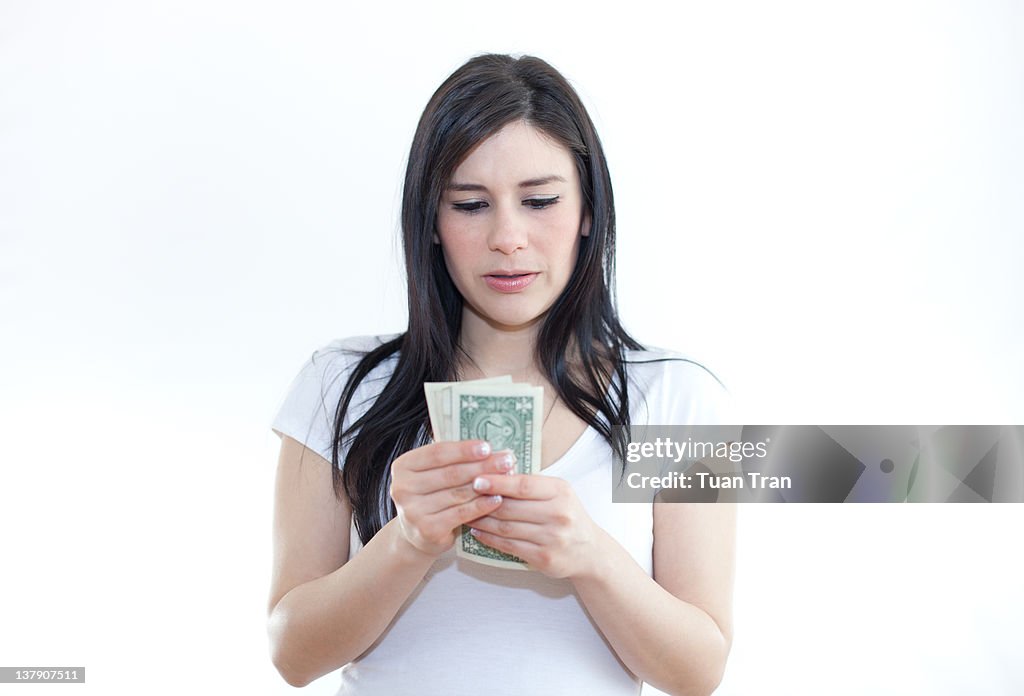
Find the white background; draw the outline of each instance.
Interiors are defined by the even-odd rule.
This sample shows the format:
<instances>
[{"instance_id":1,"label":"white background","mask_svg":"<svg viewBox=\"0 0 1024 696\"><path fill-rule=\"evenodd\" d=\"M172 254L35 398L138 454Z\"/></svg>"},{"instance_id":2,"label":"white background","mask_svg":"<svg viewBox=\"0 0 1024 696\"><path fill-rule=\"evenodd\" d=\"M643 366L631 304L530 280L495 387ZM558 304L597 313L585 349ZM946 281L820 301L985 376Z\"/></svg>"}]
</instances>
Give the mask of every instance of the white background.
<instances>
[{"instance_id":1,"label":"white background","mask_svg":"<svg viewBox=\"0 0 1024 696\"><path fill-rule=\"evenodd\" d=\"M590 3L381 3L125 2L69 3L10 0L0 5L0 555L0 665L86 665L89 693L288 693L268 659L264 625L269 574L271 493L278 443L268 425L292 377L313 350L336 337L403 330L404 279L396 239L400 180L416 121L431 92L462 62L481 51L536 53L576 84L597 125L612 169L619 224L619 300L626 327L643 342L684 351L717 371L739 400L748 423L1024 423L1024 279L1024 9L1011 2L687 3L671 11L639 1L603 10ZM1007 694L1024 692L1021 506L760 506L741 509L734 650L721 694ZM66 686L0 687L1 693L65 693ZM332 694L337 680L328 676L305 691ZM515 662L498 641L495 658Z\"/></svg>"}]
</instances>

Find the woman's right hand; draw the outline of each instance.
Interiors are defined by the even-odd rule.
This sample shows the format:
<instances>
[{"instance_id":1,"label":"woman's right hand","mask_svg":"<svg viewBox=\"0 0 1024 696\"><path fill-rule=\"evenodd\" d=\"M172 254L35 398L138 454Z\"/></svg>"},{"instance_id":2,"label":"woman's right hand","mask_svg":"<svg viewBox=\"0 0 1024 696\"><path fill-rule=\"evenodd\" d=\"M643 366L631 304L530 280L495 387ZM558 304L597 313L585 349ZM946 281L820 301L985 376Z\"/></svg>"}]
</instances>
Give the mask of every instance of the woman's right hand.
<instances>
[{"instance_id":1,"label":"woman's right hand","mask_svg":"<svg viewBox=\"0 0 1024 696\"><path fill-rule=\"evenodd\" d=\"M435 442L410 450L393 461L390 494L395 503L402 536L417 550L436 557L452 546L460 526L492 512L501 504L501 496L483 495L474 490L472 484L475 478L483 474L508 473L515 467L515 456L509 449L492 453L488 442L481 440Z\"/></svg>"}]
</instances>

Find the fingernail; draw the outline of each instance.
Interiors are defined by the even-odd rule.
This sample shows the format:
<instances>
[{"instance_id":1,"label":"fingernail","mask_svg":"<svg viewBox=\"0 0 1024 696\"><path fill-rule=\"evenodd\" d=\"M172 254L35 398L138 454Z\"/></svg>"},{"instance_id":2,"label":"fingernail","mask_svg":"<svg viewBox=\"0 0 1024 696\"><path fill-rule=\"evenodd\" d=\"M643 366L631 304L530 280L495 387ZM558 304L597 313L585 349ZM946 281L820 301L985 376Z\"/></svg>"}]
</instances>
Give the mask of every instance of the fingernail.
<instances>
[{"instance_id":1,"label":"fingernail","mask_svg":"<svg viewBox=\"0 0 1024 696\"><path fill-rule=\"evenodd\" d=\"M502 496L498 495L495 495L490 497L490 501L493 503L498 504L502 502Z\"/></svg>"},{"instance_id":2,"label":"fingernail","mask_svg":"<svg viewBox=\"0 0 1024 696\"><path fill-rule=\"evenodd\" d=\"M477 491L485 491L489 489L491 485L488 480L482 477L476 477L473 482L473 489Z\"/></svg>"},{"instance_id":3,"label":"fingernail","mask_svg":"<svg viewBox=\"0 0 1024 696\"><path fill-rule=\"evenodd\" d=\"M511 470L515 465L515 454L510 452L502 456L500 463L500 468L505 471Z\"/></svg>"},{"instance_id":4,"label":"fingernail","mask_svg":"<svg viewBox=\"0 0 1024 696\"><path fill-rule=\"evenodd\" d=\"M479 456L485 456L489 455L491 451L491 447L488 442L484 442L479 444L474 448L474 452Z\"/></svg>"}]
</instances>

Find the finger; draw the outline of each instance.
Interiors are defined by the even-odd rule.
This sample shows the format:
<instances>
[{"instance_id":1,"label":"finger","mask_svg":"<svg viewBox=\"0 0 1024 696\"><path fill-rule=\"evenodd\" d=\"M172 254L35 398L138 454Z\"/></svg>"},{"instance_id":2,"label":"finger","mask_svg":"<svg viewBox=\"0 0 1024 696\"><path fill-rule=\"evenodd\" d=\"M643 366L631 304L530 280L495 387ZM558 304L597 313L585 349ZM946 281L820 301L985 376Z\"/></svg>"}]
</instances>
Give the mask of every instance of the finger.
<instances>
[{"instance_id":1,"label":"finger","mask_svg":"<svg viewBox=\"0 0 1024 696\"><path fill-rule=\"evenodd\" d=\"M547 500L554 498L559 493L559 484L557 480L548 476L525 474L506 475L508 476L488 475L482 475L475 478L473 482L474 489L481 493L495 494L518 499Z\"/></svg>"},{"instance_id":2,"label":"finger","mask_svg":"<svg viewBox=\"0 0 1024 696\"><path fill-rule=\"evenodd\" d=\"M493 514L471 521L470 526L475 529L508 539L513 539L532 542L539 545L546 526L527 522L513 521L496 518Z\"/></svg>"},{"instance_id":3,"label":"finger","mask_svg":"<svg viewBox=\"0 0 1024 696\"><path fill-rule=\"evenodd\" d=\"M474 490L470 483L462 486L447 488L419 495L415 504L418 509L426 511L425 514L436 514L443 511L472 501L479 497L488 497Z\"/></svg>"},{"instance_id":4,"label":"finger","mask_svg":"<svg viewBox=\"0 0 1024 696\"><path fill-rule=\"evenodd\" d=\"M536 558L541 546L528 541L507 538L471 527L471 534L485 544L498 550L515 556L529 563L531 558Z\"/></svg>"},{"instance_id":5,"label":"finger","mask_svg":"<svg viewBox=\"0 0 1024 696\"><path fill-rule=\"evenodd\" d=\"M536 524L547 524L556 518L556 511L553 511L550 501L522 500L504 497L502 505L489 514L496 519L525 522Z\"/></svg>"},{"instance_id":6,"label":"finger","mask_svg":"<svg viewBox=\"0 0 1024 696\"><path fill-rule=\"evenodd\" d=\"M410 460L408 466L410 471L425 471L438 468L457 463L480 461L491 455L492 449L489 443L483 440L464 440L466 441L437 442L418 448L420 455Z\"/></svg>"},{"instance_id":7,"label":"finger","mask_svg":"<svg viewBox=\"0 0 1024 696\"><path fill-rule=\"evenodd\" d=\"M515 467L515 455L509 449L493 453L482 461L459 463L418 472L405 483L406 490L414 493L423 494L464 486L471 486L472 482L477 476L489 474L504 475Z\"/></svg>"},{"instance_id":8,"label":"finger","mask_svg":"<svg viewBox=\"0 0 1024 696\"><path fill-rule=\"evenodd\" d=\"M474 519L487 515L502 503L502 496L479 496L474 499L462 504L449 507L436 513L436 517L444 527L453 529Z\"/></svg>"}]
</instances>

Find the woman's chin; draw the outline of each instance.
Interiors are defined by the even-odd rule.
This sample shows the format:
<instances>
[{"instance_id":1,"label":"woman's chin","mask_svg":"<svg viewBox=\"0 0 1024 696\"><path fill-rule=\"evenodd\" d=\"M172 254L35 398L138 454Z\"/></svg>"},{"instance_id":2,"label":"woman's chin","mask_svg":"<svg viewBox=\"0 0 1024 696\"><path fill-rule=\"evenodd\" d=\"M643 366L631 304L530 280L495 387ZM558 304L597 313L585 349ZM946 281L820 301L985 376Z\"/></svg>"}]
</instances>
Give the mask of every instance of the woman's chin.
<instances>
[{"instance_id":1,"label":"woman's chin","mask_svg":"<svg viewBox=\"0 0 1024 696\"><path fill-rule=\"evenodd\" d=\"M468 310L480 321L495 330L510 332L523 330L537 326L542 322L546 313L526 312L486 312L467 306Z\"/></svg>"}]
</instances>

